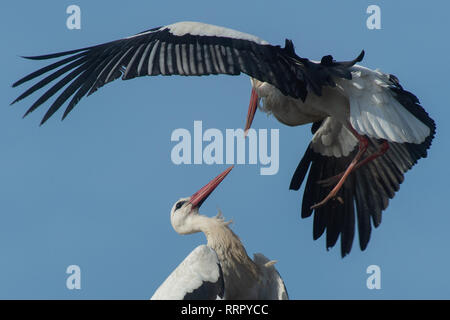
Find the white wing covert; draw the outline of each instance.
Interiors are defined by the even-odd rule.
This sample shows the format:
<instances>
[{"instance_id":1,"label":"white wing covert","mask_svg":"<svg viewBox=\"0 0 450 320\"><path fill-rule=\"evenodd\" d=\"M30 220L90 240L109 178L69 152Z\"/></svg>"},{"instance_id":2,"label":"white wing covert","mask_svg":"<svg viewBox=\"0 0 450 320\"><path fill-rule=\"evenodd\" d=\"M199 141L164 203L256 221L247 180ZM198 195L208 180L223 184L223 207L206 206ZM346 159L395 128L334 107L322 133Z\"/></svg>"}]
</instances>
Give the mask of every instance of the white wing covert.
<instances>
[{"instance_id":1,"label":"white wing covert","mask_svg":"<svg viewBox=\"0 0 450 320\"><path fill-rule=\"evenodd\" d=\"M311 146L314 151L324 156L332 156L337 157L347 156L354 150L358 143L358 141L352 133L336 119L328 116L323 122L315 133L311 141Z\"/></svg>"},{"instance_id":2,"label":"white wing covert","mask_svg":"<svg viewBox=\"0 0 450 320\"><path fill-rule=\"evenodd\" d=\"M222 272L217 255L213 249L205 245L200 245L191 252L159 287L151 298L151 300L212 300L223 299L224 295L224 281Z\"/></svg>"},{"instance_id":3,"label":"white wing covert","mask_svg":"<svg viewBox=\"0 0 450 320\"><path fill-rule=\"evenodd\" d=\"M398 85L398 80L377 70L373 71L364 67L355 65L351 68L352 76L352 80L336 79L336 82L348 98L350 103L350 122L353 127L359 134L366 135L372 138L383 139L393 142L402 143L413 143L418 144L423 143L430 134L430 128L418 119L410 112L396 99L395 94L391 89Z\"/></svg>"}]
</instances>

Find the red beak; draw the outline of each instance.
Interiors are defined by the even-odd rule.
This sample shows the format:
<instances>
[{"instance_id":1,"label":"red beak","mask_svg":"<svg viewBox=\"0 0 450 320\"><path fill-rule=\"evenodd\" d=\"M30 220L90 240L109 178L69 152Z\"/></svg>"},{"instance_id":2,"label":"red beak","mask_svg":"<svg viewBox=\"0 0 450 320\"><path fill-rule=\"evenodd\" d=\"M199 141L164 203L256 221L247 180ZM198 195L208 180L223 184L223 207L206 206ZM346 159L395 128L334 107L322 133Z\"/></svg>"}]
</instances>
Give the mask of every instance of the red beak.
<instances>
[{"instance_id":1,"label":"red beak","mask_svg":"<svg viewBox=\"0 0 450 320\"><path fill-rule=\"evenodd\" d=\"M244 131L244 136L246 136L248 131L250 128L254 118L255 112L256 114L258 100L258 96L255 89L253 88L252 87L251 97L247 115L245 128Z\"/></svg>"},{"instance_id":2,"label":"red beak","mask_svg":"<svg viewBox=\"0 0 450 320\"><path fill-rule=\"evenodd\" d=\"M191 196L190 201L193 207L200 207L202 204L214 190L224 179L233 168L235 166L233 165L217 176L217 177L212 180L198 191Z\"/></svg>"}]
</instances>

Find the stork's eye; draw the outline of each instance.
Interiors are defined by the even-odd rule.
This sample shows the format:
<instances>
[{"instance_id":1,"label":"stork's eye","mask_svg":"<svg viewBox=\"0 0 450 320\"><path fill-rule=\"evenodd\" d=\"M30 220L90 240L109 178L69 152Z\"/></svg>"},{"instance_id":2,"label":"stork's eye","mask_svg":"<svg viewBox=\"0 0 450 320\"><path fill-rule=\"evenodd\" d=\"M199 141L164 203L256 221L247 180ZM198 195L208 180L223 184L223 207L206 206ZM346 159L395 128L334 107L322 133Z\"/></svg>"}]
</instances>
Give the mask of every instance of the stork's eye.
<instances>
[{"instance_id":1,"label":"stork's eye","mask_svg":"<svg viewBox=\"0 0 450 320\"><path fill-rule=\"evenodd\" d=\"M175 209L175 211L181 208L186 201L181 201L177 203Z\"/></svg>"}]
</instances>

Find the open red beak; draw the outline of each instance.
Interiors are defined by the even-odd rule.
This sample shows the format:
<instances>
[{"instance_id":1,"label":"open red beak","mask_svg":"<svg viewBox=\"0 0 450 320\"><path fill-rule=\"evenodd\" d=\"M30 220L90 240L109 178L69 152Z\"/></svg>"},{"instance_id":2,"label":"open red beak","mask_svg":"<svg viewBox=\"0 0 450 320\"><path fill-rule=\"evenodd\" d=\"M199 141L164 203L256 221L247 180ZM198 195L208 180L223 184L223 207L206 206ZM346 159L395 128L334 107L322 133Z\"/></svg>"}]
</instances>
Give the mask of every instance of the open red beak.
<instances>
[{"instance_id":1,"label":"open red beak","mask_svg":"<svg viewBox=\"0 0 450 320\"><path fill-rule=\"evenodd\" d=\"M252 87L251 97L247 115L245 128L244 131L244 136L246 136L248 131L250 128L253 121L256 110L257 110L258 96L255 89L253 88Z\"/></svg>"},{"instance_id":2,"label":"open red beak","mask_svg":"<svg viewBox=\"0 0 450 320\"><path fill-rule=\"evenodd\" d=\"M214 190L224 179L233 168L235 166L233 165L217 176L217 177L212 180L198 191L191 196L190 201L193 207L200 207L202 204Z\"/></svg>"}]
</instances>

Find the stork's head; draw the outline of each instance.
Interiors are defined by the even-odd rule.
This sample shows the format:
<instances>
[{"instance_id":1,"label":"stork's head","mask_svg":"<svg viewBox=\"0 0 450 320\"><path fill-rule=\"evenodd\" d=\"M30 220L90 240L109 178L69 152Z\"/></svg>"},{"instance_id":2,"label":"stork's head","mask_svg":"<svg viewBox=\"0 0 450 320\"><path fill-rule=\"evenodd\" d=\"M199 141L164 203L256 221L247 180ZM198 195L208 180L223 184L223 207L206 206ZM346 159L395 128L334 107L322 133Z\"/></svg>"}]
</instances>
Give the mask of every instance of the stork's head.
<instances>
[{"instance_id":1,"label":"stork's head","mask_svg":"<svg viewBox=\"0 0 450 320\"><path fill-rule=\"evenodd\" d=\"M265 83L253 78L250 78L252 85L252 90L251 95L246 122L244 131L246 136L248 130L249 130L253 121L254 116L258 106L259 106L260 97L261 93L259 92L260 87Z\"/></svg>"},{"instance_id":2,"label":"stork's head","mask_svg":"<svg viewBox=\"0 0 450 320\"><path fill-rule=\"evenodd\" d=\"M201 231L198 223L199 209L203 203L214 190L223 180L228 174L232 170L233 166L231 166L195 193L190 197L179 199L173 206L171 212L171 223L175 231L180 234L187 234L199 232Z\"/></svg>"}]
</instances>

